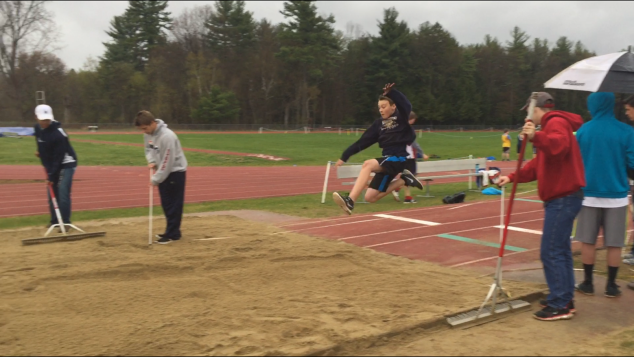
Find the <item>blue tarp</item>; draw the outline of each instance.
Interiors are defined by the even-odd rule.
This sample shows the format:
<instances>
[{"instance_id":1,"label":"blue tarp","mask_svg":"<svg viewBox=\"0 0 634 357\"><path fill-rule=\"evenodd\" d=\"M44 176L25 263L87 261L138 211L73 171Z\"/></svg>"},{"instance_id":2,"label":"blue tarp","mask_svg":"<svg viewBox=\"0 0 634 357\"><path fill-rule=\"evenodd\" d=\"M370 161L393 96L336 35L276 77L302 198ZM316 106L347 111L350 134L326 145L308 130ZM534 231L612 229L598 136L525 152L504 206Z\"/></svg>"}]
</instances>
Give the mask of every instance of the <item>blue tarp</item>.
<instances>
[{"instance_id":1,"label":"blue tarp","mask_svg":"<svg viewBox=\"0 0 634 357\"><path fill-rule=\"evenodd\" d=\"M2 133L5 132L17 133L18 135L25 136L32 136L34 135L34 131L33 127L0 127L0 136L2 136Z\"/></svg>"},{"instance_id":2,"label":"blue tarp","mask_svg":"<svg viewBox=\"0 0 634 357\"><path fill-rule=\"evenodd\" d=\"M502 193L501 191L491 187L482 190L482 194L489 195L501 195Z\"/></svg>"}]
</instances>

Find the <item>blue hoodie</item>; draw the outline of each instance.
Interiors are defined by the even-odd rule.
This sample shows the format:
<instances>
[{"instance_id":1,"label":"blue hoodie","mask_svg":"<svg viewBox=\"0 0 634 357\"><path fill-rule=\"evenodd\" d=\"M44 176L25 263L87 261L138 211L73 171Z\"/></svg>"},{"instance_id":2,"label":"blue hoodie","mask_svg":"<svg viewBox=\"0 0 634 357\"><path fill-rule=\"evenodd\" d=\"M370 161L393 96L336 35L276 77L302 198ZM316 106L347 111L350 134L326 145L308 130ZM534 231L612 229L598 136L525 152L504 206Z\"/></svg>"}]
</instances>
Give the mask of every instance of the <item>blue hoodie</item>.
<instances>
[{"instance_id":1,"label":"blue hoodie","mask_svg":"<svg viewBox=\"0 0 634 357\"><path fill-rule=\"evenodd\" d=\"M627 173L627 168L634 169L634 129L629 125L617 120L614 115L615 97L613 93L598 92L590 94L587 101L588 107L593 119L586 123L577 131L576 138L579 144L585 169L586 185L584 192L586 196L604 198L626 198L629 191L629 185Z\"/></svg>"}]
</instances>

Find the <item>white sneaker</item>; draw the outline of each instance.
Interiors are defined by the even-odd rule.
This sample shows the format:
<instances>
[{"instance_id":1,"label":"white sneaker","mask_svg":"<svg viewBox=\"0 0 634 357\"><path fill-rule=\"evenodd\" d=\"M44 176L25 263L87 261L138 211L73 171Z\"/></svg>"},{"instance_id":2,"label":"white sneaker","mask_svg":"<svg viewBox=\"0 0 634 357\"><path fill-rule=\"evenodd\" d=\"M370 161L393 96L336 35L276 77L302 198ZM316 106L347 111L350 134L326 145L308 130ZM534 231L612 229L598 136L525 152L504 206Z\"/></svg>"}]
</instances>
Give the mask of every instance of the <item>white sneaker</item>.
<instances>
[{"instance_id":1,"label":"white sneaker","mask_svg":"<svg viewBox=\"0 0 634 357\"><path fill-rule=\"evenodd\" d=\"M634 257L634 255L630 253L628 253L624 255L623 256L622 258L625 260L626 259L633 259Z\"/></svg>"},{"instance_id":2,"label":"white sneaker","mask_svg":"<svg viewBox=\"0 0 634 357\"><path fill-rule=\"evenodd\" d=\"M392 194L395 200L395 201L400 202L400 199L399 192L395 190L391 192L393 193Z\"/></svg>"},{"instance_id":3,"label":"white sneaker","mask_svg":"<svg viewBox=\"0 0 634 357\"><path fill-rule=\"evenodd\" d=\"M623 263L629 265L634 265L634 258L630 258L632 259L623 259Z\"/></svg>"}]
</instances>

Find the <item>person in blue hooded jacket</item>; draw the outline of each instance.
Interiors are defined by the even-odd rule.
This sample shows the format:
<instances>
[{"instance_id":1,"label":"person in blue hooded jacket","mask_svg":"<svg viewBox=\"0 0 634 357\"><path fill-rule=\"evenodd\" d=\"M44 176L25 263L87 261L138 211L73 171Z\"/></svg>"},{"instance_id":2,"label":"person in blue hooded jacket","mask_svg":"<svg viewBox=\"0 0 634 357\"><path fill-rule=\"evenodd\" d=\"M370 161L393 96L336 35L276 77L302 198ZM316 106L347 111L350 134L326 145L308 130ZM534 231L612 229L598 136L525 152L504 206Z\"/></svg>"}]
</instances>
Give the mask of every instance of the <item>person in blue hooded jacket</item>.
<instances>
[{"instance_id":1,"label":"person in blue hooded jacket","mask_svg":"<svg viewBox=\"0 0 634 357\"><path fill-rule=\"evenodd\" d=\"M628 168L634 170L634 128L616 119L614 115L615 97L613 93L598 92L590 94L587 101L592 120L584 124L577 132L576 137L579 144L585 169L586 180L585 195L581 210L577 218L577 228L575 240L582 242L582 259L585 275L584 281L576 286L576 290L587 295L594 295L593 274L596 250L596 242L601 228L603 228L604 243L607 248L608 280L604 295L608 297L617 297L622 293L615 281L621 260L621 250L625 243L627 209L629 204L628 194L630 189L627 173Z\"/></svg>"},{"instance_id":2,"label":"person in blue hooded jacket","mask_svg":"<svg viewBox=\"0 0 634 357\"><path fill-rule=\"evenodd\" d=\"M38 105L35 110L36 119L39 121L34 127L36 141L38 149L36 153L45 169L47 174L47 184L51 186L56 197L60 211L61 216L64 224L71 224L71 190L73 178L77 165L77 156L73 148L70 143L67 133L61 128L61 124L54 120L53 112L51 107L47 105ZM49 194L49 205L51 216L50 225L61 224L58 220Z\"/></svg>"}]
</instances>

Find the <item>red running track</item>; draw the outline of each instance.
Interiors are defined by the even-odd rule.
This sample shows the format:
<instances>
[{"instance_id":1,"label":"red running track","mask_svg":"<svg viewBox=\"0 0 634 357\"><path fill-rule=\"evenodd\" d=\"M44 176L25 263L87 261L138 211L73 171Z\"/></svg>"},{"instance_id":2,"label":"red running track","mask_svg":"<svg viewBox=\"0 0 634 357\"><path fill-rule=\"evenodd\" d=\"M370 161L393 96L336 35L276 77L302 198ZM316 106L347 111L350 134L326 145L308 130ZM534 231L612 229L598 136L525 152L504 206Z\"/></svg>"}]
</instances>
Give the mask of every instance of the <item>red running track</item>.
<instances>
[{"instance_id":1,"label":"red running track","mask_svg":"<svg viewBox=\"0 0 634 357\"><path fill-rule=\"evenodd\" d=\"M326 165L320 166L246 167L189 167L188 172L185 203L289 196L322 193ZM79 166L74 177L73 190L73 211L141 207L145 207L149 204L148 189L149 174L147 167L129 167ZM0 184L0 217L7 217L42 214L48 214L46 190L42 183L27 183L23 184ZM0 180L40 180L44 178L41 166L0 166ZM331 170L328 187L329 192L336 190L347 191L351 190L352 185L342 185L343 180L337 180L333 169ZM437 183L464 182L467 188L466 178L436 180ZM158 194L155 190L155 202L159 202ZM332 197L327 196L328 203ZM492 163L491 166L501 166Z\"/></svg>"},{"instance_id":2,"label":"red running track","mask_svg":"<svg viewBox=\"0 0 634 357\"><path fill-rule=\"evenodd\" d=\"M378 217L376 213L363 214L363 207L355 208L355 215L325 219L309 220L280 225L284 230L325 238L342 241L394 255L402 256L411 259L428 261L446 266L488 270L496 265L499 252L500 229L495 227L500 225L500 200L493 200L474 203L418 208L403 211L385 212L389 217ZM504 262L504 269L514 269L532 266L539 262L541 235L544 214L542 204L538 202L516 201L510 226L520 230L509 230ZM394 220L394 217L428 222ZM540 200L533 196L524 199ZM429 225L430 221L439 225Z\"/></svg>"}]
</instances>

